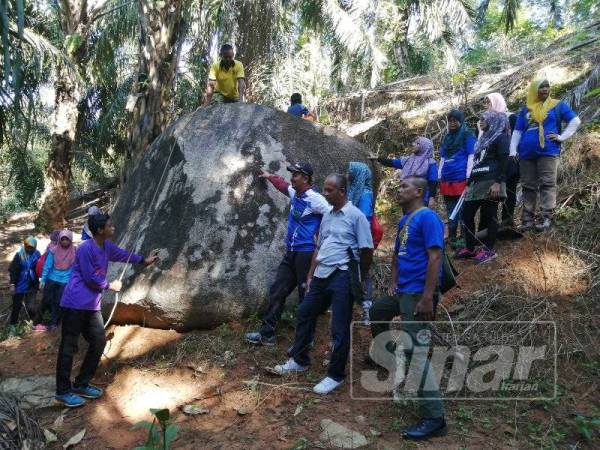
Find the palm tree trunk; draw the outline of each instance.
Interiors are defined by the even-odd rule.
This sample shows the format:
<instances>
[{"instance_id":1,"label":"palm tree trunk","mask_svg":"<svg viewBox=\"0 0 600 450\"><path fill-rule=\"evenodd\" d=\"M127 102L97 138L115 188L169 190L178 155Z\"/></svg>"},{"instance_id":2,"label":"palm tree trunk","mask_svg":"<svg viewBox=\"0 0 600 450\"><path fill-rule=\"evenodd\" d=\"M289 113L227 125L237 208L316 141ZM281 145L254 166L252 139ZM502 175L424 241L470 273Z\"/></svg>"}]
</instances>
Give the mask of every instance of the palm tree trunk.
<instances>
[{"instance_id":1,"label":"palm tree trunk","mask_svg":"<svg viewBox=\"0 0 600 450\"><path fill-rule=\"evenodd\" d=\"M407 66L409 62L409 44L408 40L409 22L409 16L408 7L405 7L399 10L400 15L397 33L397 39L394 54L396 62L399 66Z\"/></svg>"},{"instance_id":2,"label":"palm tree trunk","mask_svg":"<svg viewBox=\"0 0 600 450\"><path fill-rule=\"evenodd\" d=\"M138 79L131 97L134 102L128 106L132 114L126 168L126 172L130 171L137 163L147 148L164 130L171 119L171 114L174 85L178 64L178 42L186 32L182 20L182 8L185 0L172 0L168 2L154 2L150 0L139 0L141 34L139 60Z\"/></svg>"},{"instance_id":3,"label":"palm tree trunk","mask_svg":"<svg viewBox=\"0 0 600 450\"><path fill-rule=\"evenodd\" d=\"M68 37L69 43L65 45L71 67L67 66L65 62L61 62L58 67L54 84L55 92L55 108L51 138L51 152L46 173L45 188L42 198L42 205L38 213L35 223L38 228L47 230L60 228L64 226L68 210L69 194L69 188L72 174L71 165L74 154L74 147L77 140L78 124L80 112L78 107L82 92L80 78L85 78L85 67L88 50L88 40L92 19L88 16L87 5L87 0L61 0L60 26L64 35Z\"/></svg>"},{"instance_id":4,"label":"palm tree trunk","mask_svg":"<svg viewBox=\"0 0 600 450\"><path fill-rule=\"evenodd\" d=\"M58 229L64 227L64 221L68 211L69 185L71 178L71 163L73 158L79 112L78 105L78 86L74 75L63 64L58 68L55 86L55 110L51 137L52 147L46 175L45 189L42 198L42 204L36 220L36 226L42 229Z\"/></svg>"}]
</instances>

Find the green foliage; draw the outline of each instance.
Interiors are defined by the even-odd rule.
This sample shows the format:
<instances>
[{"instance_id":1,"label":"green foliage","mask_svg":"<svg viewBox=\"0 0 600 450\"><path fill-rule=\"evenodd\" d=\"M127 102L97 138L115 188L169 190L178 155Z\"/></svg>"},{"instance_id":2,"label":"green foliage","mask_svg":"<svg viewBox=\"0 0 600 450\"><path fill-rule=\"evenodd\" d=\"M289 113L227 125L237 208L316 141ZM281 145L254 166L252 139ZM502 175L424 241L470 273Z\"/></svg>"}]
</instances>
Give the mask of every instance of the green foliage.
<instances>
[{"instance_id":1,"label":"green foliage","mask_svg":"<svg viewBox=\"0 0 600 450\"><path fill-rule=\"evenodd\" d=\"M584 99L591 98L600 95L600 87L596 87L598 88L593 89L587 93L583 96Z\"/></svg>"},{"instance_id":2,"label":"green foliage","mask_svg":"<svg viewBox=\"0 0 600 450\"><path fill-rule=\"evenodd\" d=\"M299 437L294 444L290 449L291 450L302 450L309 449L310 447L310 442L307 438L303 437Z\"/></svg>"},{"instance_id":3,"label":"green foliage","mask_svg":"<svg viewBox=\"0 0 600 450\"><path fill-rule=\"evenodd\" d=\"M141 421L133 425L132 429L143 429L148 431L148 436L144 445L136 448L133 450L167 450L172 448L172 445L177 436L178 431L178 427L170 423L170 413L168 409L150 409L150 411L154 416L153 422Z\"/></svg>"},{"instance_id":4,"label":"green foliage","mask_svg":"<svg viewBox=\"0 0 600 450\"><path fill-rule=\"evenodd\" d=\"M578 433L583 437L591 444L593 435L595 431L600 429L600 417L589 418L579 415L577 415L575 419L575 423Z\"/></svg>"},{"instance_id":5,"label":"green foliage","mask_svg":"<svg viewBox=\"0 0 600 450\"><path fill-rule=\"evenodd\" d=\"M81 46L83 42L83 39L80 33L74 33L66 36L65 39L64 46L68 54L72 56L78 51Z\"/></svg>"}]
</instances>

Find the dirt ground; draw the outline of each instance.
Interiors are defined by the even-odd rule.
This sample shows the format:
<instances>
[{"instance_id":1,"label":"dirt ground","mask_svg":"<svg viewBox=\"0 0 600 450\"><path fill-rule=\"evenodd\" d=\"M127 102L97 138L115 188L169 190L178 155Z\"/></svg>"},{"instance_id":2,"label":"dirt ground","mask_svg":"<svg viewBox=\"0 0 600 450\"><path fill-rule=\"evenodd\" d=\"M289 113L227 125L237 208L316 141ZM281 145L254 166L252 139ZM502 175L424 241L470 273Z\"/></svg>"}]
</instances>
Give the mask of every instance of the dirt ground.
<instances>
[{"instance_id":1,"label":"dirt ground","mask_svg":"<svg viewBox=\"0 0 600 450\"><path fill-rule=\"evenodd\" d=\"M311 369L304 374L284 379L267 374L264 368L284 361L293 337L292 321L284 319L276 348L255 347L242 341L243 333L256 326L255 320L225 324L215 330L180 334L174 331L145 329L137 326L109 326L109 341L94 383L106 389L104 397L64 414L64 424L55 430L59 441L48 447L59 449L72 436L86 428L86 435L77 448L98 449L129 449L144 443L145 431L131 429L140 420L151 420L149 408L168 408L179 431L173 449L291 449L332 448L320 440L322 419L331 419L365 435L370 449L437 448L600 448L597 431L592 442L588 443L577 430L575 414L600 418L600 364L577 356L559 361L559 398L546 402L523 401L450 401L446 403L449 425L449 435L428 442L416 443L403 441L399 432L417 419L415 406L409 402L352 400L348 383L332 394L323 397L312 394L311 387L324 376L329 342L328 318L326 314L319 321ZM535 238L500 243L499 258L482 268L468 263L458 263L460 288L453 290L444 300L448 311L468 306L469 301L480 290L492 284L512 285L515 289L532 295L551 296L559 313L570 314L577 297L586 291L576 269L580 263L565 258L550 239ZM0 378L33 375L50 375L54 373L59 333L30 333L20 338L0 342ZM30 216L22 216L0 227L2 258L0 265L2 271L0 313L8 306L6 267L16 245L30 229ZM31 412L44 428L50 429L63 410L57 406ZM208 413L192 416L183 413L182 408L190 403L208 409ZM368 329L359 325L354 338L366 342L369 335ZM353 355L353 365L365 369L361 355Z\"/></svg>"}]
</instances>

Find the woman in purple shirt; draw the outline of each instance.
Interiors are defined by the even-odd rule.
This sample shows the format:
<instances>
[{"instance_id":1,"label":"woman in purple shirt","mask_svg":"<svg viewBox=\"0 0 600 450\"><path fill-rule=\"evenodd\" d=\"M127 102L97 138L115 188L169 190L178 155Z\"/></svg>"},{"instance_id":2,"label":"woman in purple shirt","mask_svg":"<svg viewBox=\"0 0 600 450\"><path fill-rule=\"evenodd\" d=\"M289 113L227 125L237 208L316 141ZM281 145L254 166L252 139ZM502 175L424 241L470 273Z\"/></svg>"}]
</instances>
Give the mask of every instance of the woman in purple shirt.
<instances>
[{"instance_id":1,"label":"woman in purple shirt","mask_svg":"<svg viewBox=\"0 0 600 450\"><path fill-rule=\"evenodd\" d=\"M157 260L157 255L152 255L146 258L126 251L113 244L110 240L114 233L114 228L109 216L105 214L97 214L89 217L88 226L94 238L85 241L77 250L72 274L61 298L62 322L61 340L59 348L56 377L56 401L68 407L82 406L86 402L82 397L94 399L99 397L104 393L101 389L89 384L95 374L106 343L103 319L100 311L102 291L109 289L115 292L120 292L121 280L107 281L108 262L128 262L149 266ZM82 335L89 345L78 376L72 385L71 376L73 357L77 353L79 335Z\"/></svg>"}]
</instances>

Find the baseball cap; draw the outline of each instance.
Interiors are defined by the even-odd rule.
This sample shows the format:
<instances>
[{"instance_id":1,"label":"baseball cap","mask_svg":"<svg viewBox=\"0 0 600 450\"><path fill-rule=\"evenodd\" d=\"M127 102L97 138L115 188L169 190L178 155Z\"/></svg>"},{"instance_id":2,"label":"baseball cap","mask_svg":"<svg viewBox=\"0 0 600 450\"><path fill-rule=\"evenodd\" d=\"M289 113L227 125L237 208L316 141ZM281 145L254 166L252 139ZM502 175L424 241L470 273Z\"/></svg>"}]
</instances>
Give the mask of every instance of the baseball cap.
<instances>
[{"instance_id":1,"label":"baseball cap","mask_svg":"<svg viewBox=\"0 0 600 450\"><path fill-rule=\"evenodd\" d=\"M311 165L309 163L305 162L298 162L300 163L292 164L286 168L288 169L287 170L293 173L295 172L299 172L307 176L312 177L313 175L313 169Z\"/></svg>"}]
</instances>

